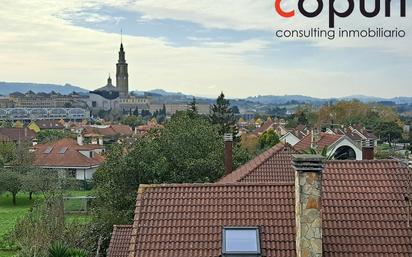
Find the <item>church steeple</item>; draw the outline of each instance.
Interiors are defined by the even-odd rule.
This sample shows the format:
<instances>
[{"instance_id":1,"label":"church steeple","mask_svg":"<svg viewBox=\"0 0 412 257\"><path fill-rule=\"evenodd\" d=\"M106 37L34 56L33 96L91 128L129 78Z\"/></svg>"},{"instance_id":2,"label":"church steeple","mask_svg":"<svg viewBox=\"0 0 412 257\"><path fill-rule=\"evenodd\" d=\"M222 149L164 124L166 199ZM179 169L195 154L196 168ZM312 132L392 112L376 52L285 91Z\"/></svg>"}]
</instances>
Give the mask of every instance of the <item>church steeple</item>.
<instances>
[{"instance_id":1,"label":"church steeple","mask_svg":"<svg viewBox=\"0 0 412 257\"><path fill-rule=\"evenodd\" d=\"M107 85L112 85L112 80L110 76L110 73L107 81Z\"/></svg>"},{"instance_id":2,"label":"church steeple","mask_svg":"<svg viewBox=\"0 0 412 257\"><path fill-rule=\"evenodd\" d=\"M116 66L116 86L118 89L122 98L126 98L128 95L128 89L129 91L128 82L128 65L125 58L125 53L122 41L121 41L119 53L119 57L118 62Z\"/></svg>"}]
</instances>

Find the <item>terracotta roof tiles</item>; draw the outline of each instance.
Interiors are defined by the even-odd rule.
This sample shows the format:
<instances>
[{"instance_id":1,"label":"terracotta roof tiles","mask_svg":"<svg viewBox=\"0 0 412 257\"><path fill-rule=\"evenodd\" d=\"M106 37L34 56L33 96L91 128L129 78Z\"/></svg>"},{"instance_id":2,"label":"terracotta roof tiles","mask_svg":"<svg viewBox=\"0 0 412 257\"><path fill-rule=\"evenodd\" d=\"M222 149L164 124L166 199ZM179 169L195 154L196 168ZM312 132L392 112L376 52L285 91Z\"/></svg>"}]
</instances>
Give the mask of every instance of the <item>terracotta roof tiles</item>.
<instances>
[{"instance_id":1,"label":"terracotta roof tiles","mask_svg":"<svg viewBox=\"0 0 412 257\"><path fill-rule=\"evenodd\" d=\"M57 168L60 167L95 167L101 165L105 159L99 154L95 153L91 157L87 157L79 151L93 151L97 149L102 149L102 146L96 145L78 145L76 141L72 139L65 138L52 143L36 145L35 149L33 165L43 167Z\"/></svg>"},{"instance_id":2,"label":"terracotta roof tiles","mask_svg":"<svg viewBox=\"0 0 412 257\"><path fill-rule=\"evenodd\" d=\"M113 227L113 231L110 243L108 250L107 257L124 257L128 256L133 226L131 225L116 225Z\"/></svg>"},{"instance_id":3,"label":"terracotta roof tiles","mask_svg":"<svg viewBox=\"0 0 412 257\"><path fill-rule=\"evenodd\" d=\"M137 199L134 226L135 230L131 242L132 256L139 257L155 256L160 257L219 256L221 249L221 231L224 226L256 226L260 227L263 256L269 257L286 256L295 256L295 198L294 183L278 183L269 181L265 183L250 183L167 185L150 186L141 191ZM324 257L345 256L365 257L396 256L409 256L412 252L412 230L408 223L408 215L412 210L409 202L405 200L405 196L410 195L411 172L405 166L394 160L384 161L331 161L326 163L323 179L322 211L323 215Z\"/></svg>"},{"instance_id":4,"label":"terracotta roof tiles","mask_svg":"<svg viewBox=\"0 0 412 257\"><path fill-rule=\"evenodd\" d=\"M289 175L295 173L291 165L292 158L292 154L297 154L298 152L293 147L288 144L279 143L273 147L231 173L220 179L217 183L238 182L269 182L267 181L276 182L294 182L294 178ZM249 172L253 170L253 173Z\"/></svg>"}]
</instances>

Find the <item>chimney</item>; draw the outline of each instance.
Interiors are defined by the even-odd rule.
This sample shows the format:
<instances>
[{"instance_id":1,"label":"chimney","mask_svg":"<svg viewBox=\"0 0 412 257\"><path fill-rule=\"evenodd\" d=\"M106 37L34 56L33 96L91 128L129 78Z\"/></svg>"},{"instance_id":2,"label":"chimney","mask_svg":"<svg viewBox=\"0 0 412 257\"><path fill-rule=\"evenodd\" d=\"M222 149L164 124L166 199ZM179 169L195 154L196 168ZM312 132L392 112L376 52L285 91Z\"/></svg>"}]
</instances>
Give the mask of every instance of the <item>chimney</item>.
<instances>
[{"instance_id":1,"label":"chimney","mask_svg":"<svg viewBox=\"0 0 412 257\"><path fill-rule=\"evenodd\" d=\"M317 143L319 140L319 135L320 137L318 129L312 129L311 132L311 148L313 149L317 149Z\"/></svg>"},{"instance_id":2,"label":"chimney","mask_svg":"<svg viewBox=\"0 0 412 257\"><path fill-rule=\"evenodd\" d=\"M81 146L83 145L83 136L80 134L78 134L77 137L77 144Z\"/></svg>"},{"instance_id":3,"label":"chimney","mask_svg":"<svg viewBox=\"0 0 412 257\"><path fill-rule=\"evenodd\" d=\"M362 159L365 160L374 160L374 151L375 143L373 139L364 139L366 140L362 140Z\"/></svg>"},{"instance_id":4,"label":"chimney","mask_svg":"<svg viewBox=\"0 0 412 257\"><path fill-rule=\"evenodd\" d=\"M296 227L296 245L297 257L305 257L309 256L314 257L322 257L323 252L322 245L322 203L321 199L322 191L322 176L324 157L320 155L305 155L293 155L292 165L295 170L295 205Z\"/></svg>"},{"instance_id":5,"label":"chimney","mask_svg":"<svg viewBox=\"0 0 412 257\"><path fill-rule=\"evenodd\" d=\"M225 146L224 155L225 175L230 174L233 170L233 155L232 157L233 151L233 134L229 133L225 133L227 134L224 134L224 142Z\"/></svg>"},{"instance_id":6,"label":"chimney","mask_svg":"<svg viewBox=\"0 0 412 257\"><path fill-rule=\"evenodd\" d=\"M104 137L99 137L98 142L99 145L103 146L104 143L103 138Z\"/></svg>"}]
</instances>

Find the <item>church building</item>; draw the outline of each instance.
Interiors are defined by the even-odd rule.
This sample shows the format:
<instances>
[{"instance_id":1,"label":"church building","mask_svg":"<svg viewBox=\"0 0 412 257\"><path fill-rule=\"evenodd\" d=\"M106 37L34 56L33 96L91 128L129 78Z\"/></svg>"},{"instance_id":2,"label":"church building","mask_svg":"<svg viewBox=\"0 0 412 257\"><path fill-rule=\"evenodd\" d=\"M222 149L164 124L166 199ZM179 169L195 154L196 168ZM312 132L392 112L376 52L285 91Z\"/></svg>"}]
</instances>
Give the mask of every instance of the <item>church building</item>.
<instances>
[{"instance_id":1,"label":"church building","mask_svg":"<svg viewBox=\"0 0 412 257\"><path fill-rule=\"evenodd\" d=\"M89 91L89 97L88 104L90 108L94 109L111 110L116 109L126 111L134 111L135 109L142 110L149 109L149 99L146 97L129 96L128 65L125 58L125 53L123 43L121 43L119 52L119 56L118 61L116 65L116 86L112 85L112 80L109 75L106 85L93 91Z\"/></svg>"}]
</instances>

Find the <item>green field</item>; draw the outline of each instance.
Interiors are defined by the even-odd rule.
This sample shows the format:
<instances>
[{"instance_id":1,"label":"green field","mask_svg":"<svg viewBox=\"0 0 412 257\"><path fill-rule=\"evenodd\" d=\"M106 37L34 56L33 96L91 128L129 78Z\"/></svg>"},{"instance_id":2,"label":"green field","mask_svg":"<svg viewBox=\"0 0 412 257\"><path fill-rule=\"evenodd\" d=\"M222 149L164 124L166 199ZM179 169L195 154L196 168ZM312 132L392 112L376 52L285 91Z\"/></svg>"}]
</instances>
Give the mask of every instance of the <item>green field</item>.
<instances>
[{"instance_id":1,"label":"green field","mask_svg":"<svg viewBox=\"0 0 412 257\"><path fill-rule=\"evenodd\" d=\"M30 202L28 193L19 193L17 196L16 207L12 203L12 197L10 193L4 193L0 195L0 241L7 234L12 231L18 219L24 216L36 201L41 201L43 198L41 194L33 194L33 198ZM75 220L83 222L86 222L90 220L90 217L86 215L76 215L72 214L67 216L67 220ZM10 251L6 251L2 249L3 245L0 243L0 257L10 257L14 256L17 252ZM69 196L84 196L88 194L88 191L71 191L66 193Z\"/></svg>"},{"instance_id":2,"label":"green field","mask_svg":"<svg viewBox=\"0 0 412 257\"><path fill-rule=\"evenodd\" d=\"M0 257L12 257L16 255L16 252L14 251L4 251L0 250Z\"/></svg>"}]
</instances>

